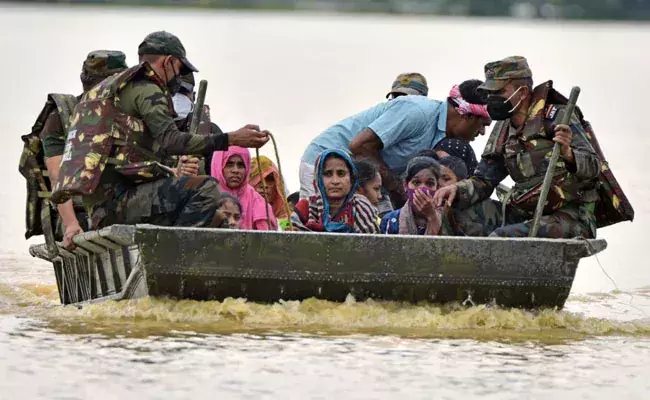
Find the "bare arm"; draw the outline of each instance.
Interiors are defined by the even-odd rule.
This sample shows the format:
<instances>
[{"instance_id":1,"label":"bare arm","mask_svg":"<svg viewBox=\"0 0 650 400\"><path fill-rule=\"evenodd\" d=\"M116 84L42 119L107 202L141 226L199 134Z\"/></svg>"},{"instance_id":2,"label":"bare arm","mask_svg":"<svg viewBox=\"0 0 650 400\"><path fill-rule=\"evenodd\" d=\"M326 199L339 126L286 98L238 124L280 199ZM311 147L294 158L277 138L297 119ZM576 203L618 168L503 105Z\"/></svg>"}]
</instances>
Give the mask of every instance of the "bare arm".
<instances>
[{"instance_id":1,"label":"bare arm","mask_svg":"<svg viewBox=\"0 0 650 400\"><path fill-rule=\"evenodd\" d=\"M402 183L398 177L390 171L387 165L381 157L381 151L383 148L383 143L373 130L365 128L356 135L349 144L349 149L355 158L368 158L372 159L378 163L383 184L389 193L392 201L395 205L401 207L405 201L405 195Z\"/></svg>"},{"instance_id":2,"label":"bare arm","mask_svg":"<svg viewBox=\"0 0 650 400\"><path fill-rule=\"evenodd\" d=\"M63 242L63 246L69 250L73 250L75 246L71 239L77 234L83 232L75 213L72 198L64 203L57 205L57 209L62 219L65 229ZM62 156L60 155L45 158L46 167L50 178L50 182L56 182L58 178Z\"/></svg>"}]
</instances>

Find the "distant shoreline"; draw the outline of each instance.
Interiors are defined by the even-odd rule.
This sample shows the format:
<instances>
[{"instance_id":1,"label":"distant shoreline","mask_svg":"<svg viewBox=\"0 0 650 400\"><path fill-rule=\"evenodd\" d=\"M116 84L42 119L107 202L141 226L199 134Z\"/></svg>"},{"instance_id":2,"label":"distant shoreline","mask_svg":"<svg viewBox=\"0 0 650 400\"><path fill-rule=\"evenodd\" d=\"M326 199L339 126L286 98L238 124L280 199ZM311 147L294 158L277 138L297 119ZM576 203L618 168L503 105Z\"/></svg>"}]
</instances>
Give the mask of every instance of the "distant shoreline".
<instances>
[{"instance_id":1,"label":"distant shoreline","mask_svg":"<svg viewBox=\"0 0 650 400\"><path fill-rule=\"evenodd\" d=\"M481 13L469 6L459 6L445 0L432 0L428 2L404 0L397 2L388 0L371 2L360 0L343 1L337 0L188 0L30 0L0 0L0 4L20 6L56 5L81 6L114 6L123 7L204 10L277 12L292 12L316 14L359 15L387 15L411 17L432 17L430 16L493 19L568 22L621 22L642 23L650 21L650 5L641 10L611 9L609 15L591 15L600 11L599 4L605 0L591 0L586 8L574 5L548 5L553 9L533 6L525 2L518 3L513 0L511 6L503 6L496 9L481 9ZM543 16L544 12L551 16Z\"/></svg>"}]
</instances>

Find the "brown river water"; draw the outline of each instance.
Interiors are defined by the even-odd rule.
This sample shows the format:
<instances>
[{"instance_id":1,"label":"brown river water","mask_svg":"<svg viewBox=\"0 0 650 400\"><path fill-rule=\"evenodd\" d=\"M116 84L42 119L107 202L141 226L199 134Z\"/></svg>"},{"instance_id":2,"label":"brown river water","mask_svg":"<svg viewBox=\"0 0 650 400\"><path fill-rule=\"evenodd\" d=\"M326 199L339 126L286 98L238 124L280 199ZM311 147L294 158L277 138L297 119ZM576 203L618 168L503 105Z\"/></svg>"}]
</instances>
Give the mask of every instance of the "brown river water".
<instances>
[{"instance_id":1,"label":"brown river water","mask_svg":"<svg viewBox=\"0 0 650 400\"><path fill-rule=\"evenodd\" d=\"M0 193L0 398L52 399L273 398L301 399L438 398L536 399L559 398L602 399L648 399L650 391L650 271L646 254L650 193L644 175L650 140L645 138L644 96L650 89L646 76L650 60L638 45L650 40L650 26L640 25L396 17L182 11L104 7L50 7L0 6L0 81L4 90L0 103L5 144L0 150L5 179ZM17 171L22 134L27 133L49 92L78 93L80 64L88 51L101 48L124 50L130 64L137 62L137 45L148 32L162 29L174 32L183 40L190 59L201 71L197 78L209 80L207 101L218 124L227 131L251 122L275 132L289 189L298 190L297 168L302 150L319 131L343 117L381 101L398 72L421 71L429 80L431 97L443 99L452 85L468 78L481 78L483 63L514 54L527 56L537 82L553 78L557 88L568 94L571 84L582 87L579 103L592 122L615 173L636 208L636 221L600 230L610 247L598 256L582 261L565 310L532 312L481 306L468 308L349 300L341 304L317 300L260 305L233 298L220 303L147 299L99 304L80 309L59 306L51 266L28 256L28 246L42 239L23 240L24 181ZM483 136L473 144L479 155L486 140ZM273 155L269 146L261 153Z\"/></svg>"}]
</instances>

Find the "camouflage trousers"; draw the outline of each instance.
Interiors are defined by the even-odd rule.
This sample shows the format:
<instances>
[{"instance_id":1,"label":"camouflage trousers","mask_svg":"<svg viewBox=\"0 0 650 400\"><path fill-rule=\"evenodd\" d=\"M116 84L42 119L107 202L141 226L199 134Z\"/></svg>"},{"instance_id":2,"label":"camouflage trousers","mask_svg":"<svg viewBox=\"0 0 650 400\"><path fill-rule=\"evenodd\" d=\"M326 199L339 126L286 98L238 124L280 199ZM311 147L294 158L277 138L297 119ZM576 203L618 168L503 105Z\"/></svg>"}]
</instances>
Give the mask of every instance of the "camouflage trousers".
<instances>
[{"instance_id":1,"label":"camouflage trousers","mask_svg":"<svg viewBox=\"0 0 650 400\"><path fill-rule=\"evenodd\" d=\"M178 178L165 178L152 182L140 184L134 186L116 185L104 187L104 200L92 207L91 217L93 230L114 224L129 224L146 223L165 226L211 227L215 228L228 226L227 220L221 212L217 211L220 194L217 180L208 176L187 176Z\"/></svg>"},{"instance_id":2,"label":"camouflage trousers","mask_svg":"<svg viewBox=\"0 0 650 400\"><path fill-rule=\"evenodd\" d=\"M463 210L457 210L454 214L455 221L462 232L468 236L527 237L532 225L533 213L529 212L507 205L505 211L505 219L503 213L502 202L489 199ZM537 237L552 238L572 238L576 237L595 238L596 234L595 203L583 203L566 205L550 215L545 215L540 218L540 224Z\"/></svg>"}]
</instances>

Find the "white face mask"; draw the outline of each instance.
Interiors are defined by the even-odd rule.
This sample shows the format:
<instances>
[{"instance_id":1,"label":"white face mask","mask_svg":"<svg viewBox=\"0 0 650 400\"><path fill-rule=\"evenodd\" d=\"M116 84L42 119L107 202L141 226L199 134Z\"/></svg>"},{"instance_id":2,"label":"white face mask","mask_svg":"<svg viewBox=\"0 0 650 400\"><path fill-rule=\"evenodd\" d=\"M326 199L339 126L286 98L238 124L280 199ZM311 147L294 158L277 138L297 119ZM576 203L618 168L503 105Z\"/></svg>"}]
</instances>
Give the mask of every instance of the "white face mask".
<instances>
[{"instance_id":1,"label":"white face mask","mask_svg":"<svg viewBox=\"0 0 650 400\"><path fill-rule=\"evenodd\" d=\"M523 99L520 99L517 103L517 104L513 106L511 110L509 110L509 113L514 113L514 112L520 105ZM506 102L510 101L523 87L524 86L520 86L507 100L506 98Z\"/></svg>"},{"instance_id":2,"label":"white face mask","mask_svg":"<svg viewBox=\"0 0 650 400\"><path fill-rule=\"evenodd\" d=\"M177 121L187 118L188 114L193 111L194 105L192 101L185 95L180 93L176 93L172 98L173 104L174 109L178 116L174 119Z\"/></svg>"}]
</instances>

